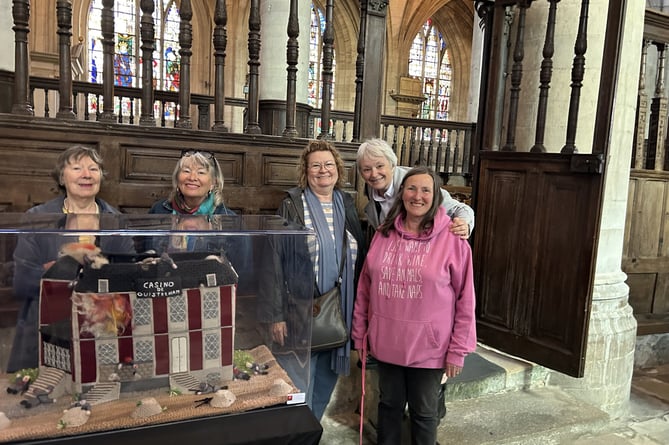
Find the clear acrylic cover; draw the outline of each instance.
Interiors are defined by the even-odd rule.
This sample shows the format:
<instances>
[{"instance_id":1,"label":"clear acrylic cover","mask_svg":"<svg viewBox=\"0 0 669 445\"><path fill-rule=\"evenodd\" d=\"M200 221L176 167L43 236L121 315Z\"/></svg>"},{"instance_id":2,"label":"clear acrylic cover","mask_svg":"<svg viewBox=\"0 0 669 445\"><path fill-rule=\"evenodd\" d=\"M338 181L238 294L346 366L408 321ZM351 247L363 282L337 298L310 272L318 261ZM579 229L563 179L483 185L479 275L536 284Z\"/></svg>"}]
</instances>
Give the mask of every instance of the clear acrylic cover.
<instances>
[{"instance_id":1,"label":"clear acrylic cover","mask_svg":"<svg viewBox=\"0 0 669 445\"><path fill-rule=\"evenodd\" d=\"M313 279L307 244L314 233L275 216L80 215L74 214L3 214L0 218L0 242L3 266L0 287L6 300L18 308L18 323L4 317L1 364L7 371L7 390L0 395L0 442L25 441L139 427L304 402L308 382ZM283 322L288 332L283 337Z\"/></svg>"}]
</instances>

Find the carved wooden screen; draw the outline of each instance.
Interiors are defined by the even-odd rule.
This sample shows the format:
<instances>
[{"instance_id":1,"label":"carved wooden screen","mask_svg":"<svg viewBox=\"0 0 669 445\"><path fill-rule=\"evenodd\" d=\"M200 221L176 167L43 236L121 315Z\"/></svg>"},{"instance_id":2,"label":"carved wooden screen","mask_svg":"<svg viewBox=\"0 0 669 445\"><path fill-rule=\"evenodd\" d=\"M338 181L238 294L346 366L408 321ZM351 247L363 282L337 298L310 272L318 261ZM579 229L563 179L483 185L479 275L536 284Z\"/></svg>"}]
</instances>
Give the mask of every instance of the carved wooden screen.
<instances>
[{"instance_id":1,"label":"carved wooden screen","mask_svg":"<svg viewBox=\"0 0 669 445\"><path fill-rule=\"evenodd\" d=\"M487 80L483 89L479 125L479 148L474 195L477 221L474 237L474 256L477 296L477 325L480 342L572 376L582 376L583 372L604 176L604 163L611 112L615 69L604 70L601 79L592 154L578 154L575 145L580 93L584 71L589 1L582 0L569 84L559 85L552 81L554 36L557 22L574 20L574 15L559 15L559 0L540 2L506 0L479 4L479 12L485 16L487 29ZM566 136L559 146L544 147L544 135L552 126L565 124L547 121L548 91L555 95L569 93L569 112L561 115L566 119ZM545 35L540 72L523 67L525 52L536 51L537 44L525 42L525 35L539 34L525 25L531 6L545 12ZM621 12L620 0L611 0L603 65L613 67L617 66L617 50ZM534 137L516 138L521 94L537 95ZM538 77L539 90L528 88L524 81L532 76ZM538 15L532 10L535 24ZM534 139L530 144L520 140ZM545 144L556 143L554 138ZM572 45L562 40L561 45Z\"/></svg>"},{"instance_id":2,"label":"carved wooden screen","mask_svg":"<svg viewBox=\"0 0 669 445\"><path fill-rule=\"evenodd\" d=\"M634 151L632 156L622 269L627 275L627 283L629 287L629 301L638 324L637 335L669 333L669 246L667 232L669 221L666 204L669 200L669 157L667 141L668 98L666 85L666 67L669 44L669 14L646 8L644 24L644 38L641 50L641 60L637 101L636 124L634 136Z\"/></svg>"}]
</instances>

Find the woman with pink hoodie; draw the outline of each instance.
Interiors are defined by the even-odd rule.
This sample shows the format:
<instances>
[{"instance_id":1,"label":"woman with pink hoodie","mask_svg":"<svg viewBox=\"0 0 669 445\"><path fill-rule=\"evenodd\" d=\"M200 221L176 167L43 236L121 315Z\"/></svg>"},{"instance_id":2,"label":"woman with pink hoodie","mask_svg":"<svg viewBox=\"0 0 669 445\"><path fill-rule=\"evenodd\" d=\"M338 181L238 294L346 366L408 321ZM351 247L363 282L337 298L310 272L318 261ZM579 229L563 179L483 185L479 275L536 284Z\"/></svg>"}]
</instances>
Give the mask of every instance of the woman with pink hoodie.
<instances>
[{"instance_id":1,"label":"woman with pink hoodie","mask_svg":"<svg viewBox=\"0 0 669 445\"><path fill-rule=\"evenodd\" d=\"M461 372L465 356L476 348L475 307L471 250L469 244L449 231L450 219L441 205L440 179L427 167L417 167L410 170L403 179L397 199L384 222L379 227L372 241L359 281L353 316L351 339L363 360L368 350L379 362L378 370L380 393L378 410L377 441L379 445L400 443L403 410L408 402L411 425L412 445L435 445L438 422L438 394L443 374L452 378Z\"/></svg>"}]
</instances>

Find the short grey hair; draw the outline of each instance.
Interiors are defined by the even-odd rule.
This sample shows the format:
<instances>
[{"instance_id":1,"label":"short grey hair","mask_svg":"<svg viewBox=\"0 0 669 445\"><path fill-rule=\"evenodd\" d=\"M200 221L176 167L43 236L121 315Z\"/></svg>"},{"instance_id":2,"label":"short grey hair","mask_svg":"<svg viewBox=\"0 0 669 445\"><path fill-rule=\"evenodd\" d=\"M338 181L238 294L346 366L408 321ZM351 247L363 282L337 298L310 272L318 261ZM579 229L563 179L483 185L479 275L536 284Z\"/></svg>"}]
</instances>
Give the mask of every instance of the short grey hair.
<instances>
[{"instance_id":1,"label":"short grey hair","mask_svg":"<svg viewBox=\"0 0 669 445\"><path fill-rule=\"evenodd\" d=\"M392 168L397 167L397 157L393 150L387 142L380 138L372 138L362 143L359 147L357 153L356 160L359 166L362 159L366 157L385 157L389 162Z\"/></svg>"},{"instance_id":2,"label":"short grey hair","mask_svg":"<svg viewBox=\"0 0 669 445\"><path fill-rule=\"evenodd\" d=\"M68 148L59 155L54 168L51 173L52 178L55 180L58 187L61 192L66 192L62 177L65 167L71 163L78 161L84 157L88 157L100 168L101 183L106 174L103 164L103 160L99 152L94 148L82 145L73 145Z\"/></svg>"}]
</instances>

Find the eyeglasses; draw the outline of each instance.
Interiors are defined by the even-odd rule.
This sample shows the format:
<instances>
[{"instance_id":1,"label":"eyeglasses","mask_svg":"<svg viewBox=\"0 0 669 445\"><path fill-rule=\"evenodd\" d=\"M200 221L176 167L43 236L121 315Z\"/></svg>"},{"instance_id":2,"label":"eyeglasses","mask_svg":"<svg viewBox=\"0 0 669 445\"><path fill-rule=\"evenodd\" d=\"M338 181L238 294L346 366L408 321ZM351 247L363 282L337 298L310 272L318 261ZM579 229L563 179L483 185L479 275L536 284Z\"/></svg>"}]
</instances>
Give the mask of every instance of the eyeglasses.
<instances>
[{"instance_id":1,"label":"eyeglasses","mask_svg":"<svg viewBox=\"0 0 669 445\"><path fill-rule=\"evenodd\" d=\"M181 151L181 155L180 156L181 158L186 157L192 156L198 154L199 154L210 160L214 158L214 154L212 152L208 151L196 150L190 149L186 149Z\"/></svg>"},{"instance_id":2,"label":"eyeglasses","mask_svg":"<svg viewBox=\"0 0 669 445\"><path fill-rule=\"evenodd\" d=\"M330 171L335 169L336 167L336 163L331 161L327 161L329 162L321 163L311 163L308 167L311 171L316 172L320 171L323 167L326 170Z\"/></svg>"}]
</instances>

